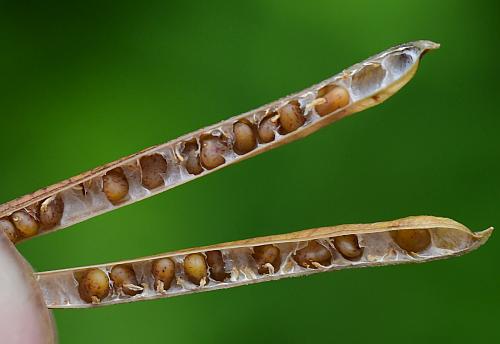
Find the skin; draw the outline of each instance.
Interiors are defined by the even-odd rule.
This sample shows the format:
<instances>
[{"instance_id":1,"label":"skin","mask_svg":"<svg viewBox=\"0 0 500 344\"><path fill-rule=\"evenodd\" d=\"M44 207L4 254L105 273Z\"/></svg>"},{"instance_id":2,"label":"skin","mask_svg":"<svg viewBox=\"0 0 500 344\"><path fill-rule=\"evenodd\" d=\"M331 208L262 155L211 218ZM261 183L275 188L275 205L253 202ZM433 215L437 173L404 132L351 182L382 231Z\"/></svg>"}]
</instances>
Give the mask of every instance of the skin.
<instances>
[{"instance_id":1,"label":"skin","mask_svg":"<svg viewBox=\"0 0 500 344\"><path fill-rule=\"evenodd\" d=\"M316 265L319 264L323 266L327 266L331 264L332 255L328 249L314 240L309 242L307 246L299 250L293 255L293 259L301 266L307 268L315 269L319 266Z\"/></svg>"},{"instance_id":2,"label":"skin","mask_svg":"<svg viewBox=\"0 0 500 344\"><path fill-rule=\"evenodd\" d=\"M0 296L0 331L2 343L17 344L51 344L57 342L57 338L52 314L47 308L43 299L42 294L36 282L33 277L33 270L17 251L6 235L0 232L0 268L2 272L0 275L0 284L2 288Z\"/></svg>"},{"instance_id":3,"label":"skin","mask_svg":"<svg viewBox=\"0 0 500 344\"><path fill-rule=\"evenodd\" d=\"M334 245L338 252L340 252L344 258L352 260L357 259L363 254L363 249L359 247L357 236L355 235L348 235L344 236L338 236L333 239Z\"/></svg>"}]
</instances>

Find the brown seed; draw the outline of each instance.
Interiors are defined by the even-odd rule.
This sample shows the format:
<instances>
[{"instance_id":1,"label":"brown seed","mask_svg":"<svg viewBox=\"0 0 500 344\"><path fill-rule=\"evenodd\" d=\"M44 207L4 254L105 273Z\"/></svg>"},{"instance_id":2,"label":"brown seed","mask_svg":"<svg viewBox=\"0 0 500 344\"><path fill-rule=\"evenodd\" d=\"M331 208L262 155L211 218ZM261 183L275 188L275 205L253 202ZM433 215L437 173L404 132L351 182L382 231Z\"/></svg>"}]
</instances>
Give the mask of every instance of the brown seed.
<instances>
[{"instance_id":1,"label":"brown seed","mask_svg":"<svg viewBox=\"0 0 500 344\"><path fill-rule=\"evenodd\" d=\"M405 229L403 230L391 231L390 233L394 241L403 249L409 252L413 252L417 253L427 248L431 243L431 237L430 232L426 229Z\"/></svg>"},{"instance_id":2,"label":"brown seed","mask_svg":"<svg viewBox=\"0 0 500 344\"><path fill-rule=\"evenodd\" d=\"M133 296L137 294L142 293L142 290L136 289L139 285L133 268L130 264L122 264L121 265L117 265L112 268L110 273L110 277L113 282L115 287L120 288L125 295Z\"/></svg>"},{"instance_id":3,"label":"brown seed","mask_svg":"<svg viewBox=\"0 0 500 344\"><path fill-rule=\"evenodd\" d=\"M292 256L295 261L302 267L314 269L318 268L318 264L322 266L328 266L331 264L332 256L331 252L325 247L316 241L308 241L307 246L299 250Z\"/></svg>"},{"instance_id":4,"label":"brown seed","mask_svg":"<svg viewBox=\"0 0 500 344\"><path fill-rule=\"evenodd\" d=\"M225 163L224 154L226 150L226 146L222 139L218 137L212 135L208 135L201 138L201 146L200 159L202 166L209 170L217 167Z\"/></svg>"},{"instance_id":5,"label":"brown seed","mask_svg":"<svg viewBox=\"0 0 500 344\"><path fill-rule=\"evenodd\" d=\"M7 236L10 240L10 241L14 243L17 241L18 237L18 233L15 227L12 223L11 221L6 218L2 218L1 220L0 218L0 231L3 231Z\"/></svg>"},{"instance_id":6,"label":"brown seed","mask_svg":"<svg viewBox=\"0 0 500 344\"><path fill-rule=\"evenodd\" d=\"M99 302L106 297L109 293L109 280L107 274L103 271L99 269L95 268L88 271L84 272L83 277L81 274L74 277L78 279L79 285L78 289L81 298L85 301L89 303L95 303Z\"/></svg>"},{"instance_id":7,"label":"brown seed","mask_svg":"<svg viewBox=\"0 0 500 344\"><path fill-rule=\"evenodd\" d=\"M198 147L196 140L191 140L193 141L188 141L184 143L183 155L185 160L184 161L184 165L189 174L197 175L203 172L203 169L200 163L199 156L197 151Z\"/></svg>"},{"instance_id":8,"label":"brown seed","mask_svg":"<svg viewBox=\"0 0 500 344\"><path fill-rule=\"evenodd\" d=\"M206 284L207 282L207 266L204 255L200 253L195 253L187 255L184 259L184 270L188 280L197 285Z\"/></svg>"},{"instance_id":9,"label":"brown seed","mask_svg":"<svg viewBox=\"0 0 500 344\"><path fill-rule=\"evenodd\" d=\"M259 127L258 128L258 134L259 142L264 143L268 143L274 141L275 137L275 131L277 128L277 124L275 120L276 113L273 113L264 118L260 123Z\"/></svg>"},{"instance_id":10,"label":"brown seed","mask_svg":"<svg viewBox=\"0 0 500 344\"><path fill-rule=\"evenodd\" d=\"M152 273L155 279L155 283L162 282L162 290L167 290L170 288L171 284L175 277L175 262L171 258L165 257L167 258L161 258L154 261L152 265Z\"/></svg>"},{"instance_id":11,"label":"brown seed","mask_svg":"<svg viewBox=\"0 0 500 344\"><path fill-rule=\"evenodd\" d=\"M253 248L254 252L252 256L257 264L259 274L270 274L270 268L269 263L274 269L275 274L280 268L281 263L280 250L279 248L270 244L266 244L268 245L257 246Z\"/></svg>"},{"instance_id":12,"label":"brown seed","mask_svg":"<svg viewBox=\"0 0 500 344\"><path fill-rule=\"evenodd\" d=\"M255 133L255 129L253 125L249 122L245 121L238 121L233 125L234 139L234 143L233 147L235 152L240 155L246 154L256 148L257 144L257 141Z\"/></svg>"},{"instance_id":13,"label":"brown seed","mask_svg":"<svg viewBox=\"0 0 500 344\"><path fill-rule=\"evenodd\" d=\"M64 212L64 203L62 199L59 195L55 195L50 197L43 201L40 207L40 220L41 224L44 229L51 229L59 224Z\"/></svg>"},{"instance_id":14,"label":"brown seed","mask_svg":"<svg viewBox=\"0 0 500 344\"><path fill-rule=\"evenodd\" d=\"M23 237L30 237L35 235L38 233L39 225L36 219L35 219L29 214L26 211L23 210L14 212L11 216L11 219L15 226L19 231Z\"/></svg>"},{"instance_id":15,"label":"brown seed","mask_svg":"<svg viewBox=\"0 0 500 344\"><path fill-rule=\"evenodd\" d=\"M221 251L216 250L214 251L209 251L205 253L207 258L207 262L209 267L209 276L213 279L217 281L223 282L227 278L229 277L229 274L225 272L225 264L222 255Z\"/></svg>"},{"instance_id":16,"label":"brown seed","mask_svg":"<svg viewBox=\"0 0 500 344\"><path fill-rule=\"evenodd\" d=\"M142 185L146 188L150 190L160 187L165 185L164 176L167 171L167 162L164 157L160 154L152 154L154 155L145 156L140 159L140 163L142 175Z\"/></svg>"},{"instance_id":17,"label":"brown seed","mask_svg":"<svg viewBox=\"0 0 500 344\"><path fill-rule=\"evenodd\" d=\"M353 234L354 235L349 235L334 237L333 241L335 248L341 253L343 257L350 260L360 258L364 250L359 245L357 236Z\"/></svg>"},{"instance_id":18,"label":"brown seed","mask_svg":"<svg viewBox=\"0 0 500 344\"><path fill-rule=\"evenodd\" d=\"M280 133L285 134L295 131L305 123L305 118L298 102L297 101L293 101L281 107L278 111L280 126Z\"/></svg>"},{"instance_id":19,"label":"brown seed","mask_svg":"<svg viewBox=\"0 0 500 344\"><path fill-rule=\"evenodd\" d=\"M110 202L115 204L123 200L127 195L129 190L129 186L128 181L121 167L118 167L114 169L107 172L103 177L103 191Z\"/></svg>"},{"instance_id":20,"label":"brown seed","mask_svg":"<svg viewBox=\"0 0 500 344\"><path fill-rule=\"evenodd\" d=\"M315 110L320 116L324 116L348 105L349 101L349 95L348 91L344 88L339 86L333 85L328 85L319 90L318 94L318 98L322 98L326 101L321 104L315 106Z\"/></svg>"}]
</instances>

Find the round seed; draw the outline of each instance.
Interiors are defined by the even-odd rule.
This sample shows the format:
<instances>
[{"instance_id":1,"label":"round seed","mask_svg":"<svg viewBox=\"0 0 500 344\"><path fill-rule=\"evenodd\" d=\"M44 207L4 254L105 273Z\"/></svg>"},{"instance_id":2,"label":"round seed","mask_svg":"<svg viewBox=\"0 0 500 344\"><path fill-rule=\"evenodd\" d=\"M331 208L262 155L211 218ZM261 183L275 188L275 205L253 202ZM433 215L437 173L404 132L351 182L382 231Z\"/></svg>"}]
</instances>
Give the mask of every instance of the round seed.
<instances>
[{"instance_id":1,"label":"round seed","mask_svg":"<svg viewBox=\"0 0 500 344\"><path fill-rule=\"evenodd\" d=\"M168 258L161 258L154 261L152 265L152 273L155 279L155 283L161 282L162 284L161 290L167 290L170 288L171 284L175 277L175 264L172 259L167 257Z\"/></svg>"},{"instance_id":2,"label":"round seed","mask_svg":"<svg viewBox=\"0 0 500 344\"><path fill-rule=\"evenodd\" d=\"M187 255L184 259L184 270L188 280L197 285L206 284L207 280L207 267L206 263L205 258L202 253L194 253Z\"/></svg>"},{"instance_id":3,"label":"round seed","mask_svg":"<svg viewBox=\"0 0 500 344\"><path fill-rule=\"evenodd\" d=\"M343 236L339 236L334 238L333 240L335 248L341 253L343 257L350 260L359 258L363 253L363 248L360 248L357 237L356 235L347 235Z\"/></svg>"},{"instance_id":4,"label":"round seed","mask_svg":"<svg viewBox=\"0 0 500 344\"><path fill-rule=\"evenodd\" d=\"M271 274L270 264L273 268L274 272L277 272L280 268L281 263L280 250L279 248L270 244L266 244L268 245L257 246L253 248L254 252L252 256L257 264L259 274Z\"/></svg>"},{"instance_id":5,"label":"round seed","mask_svg":"<svg viewBox=\"0 0 500 344\"><path fill-rule=\"evenodd\" d=\"M11 216L11 219L15 226L19 231L23 237L30 237L35 235L38 233L39 225L37 221L30 215L26 211L22 210L14 212Z\"/></svg>"},{"instance_id":6,"label":"round seed","mask_svg":"<svg viewBox=\"0 0 500 344\"><path fill-rule=\"evenodd\" d=\"M318 268L318 264L322 266L328 266L331 264L332 256L331 252L325 247L314 240L309 242L308 242L307 246L299 250L292 256L295 261L302 267L314 269Z\"/></svg>"},{"instance_id":7,"label":"round seed","mask_svg":"<svg viewBox=\"0 0 500 344\"><path fill-rule=\"evenodd\" d=\"M142 185L146 188L150 190L160 187L165 185L164 178L163 176L167 173L167 162L164 157L160 154L152 154L154 155L146 156L140 158L140 163L142 175Z\"/></svg>"},{"instance_id":8,"label":"round seed","mask_svg":"<svg viewBox=\"0 0 500 344\"><path fill-rule=\"evenodd\" d=\"M48 229L52 228L58 225L63 215L64 209L64 203L62 199L59 195L49 197L49 198L42 202L40 209L40 221L43 228Z\"/></svg>"},{"instance_id":9,"label":"round seed","mask_svg":"<svg viewBox=\"0 0 500 344\"><path fill-rule=\"evenodd\" d=\"M396 244L404 250L417 253L427 248L431 243L431 239L430 232L426 229L405 229L403 230L391 231L391 235Z\"/></svg>"},{"instance_id":10,"label":"round seed","mask_svg":"<svg viewBox=\"0 0 500 344\"><path fill-rule=\"evenodd\" d=\"M123 172L122 168L118 167L108 172L103 177L103 191L108 199L112 203L117 203L123 200L127 196L129 189L129 185L126 177Z\"/></svg>"},{"instance_id":11,"label":"round seed","mask_svg":"<svg viewBox=\"0 0 500 344\"><path fill-rule=\"evenodd\" d=\"M315 110L320 116L324 116L348 105L349 101L349 95L348 91L344 88L339 86L333 85L328 85L319 90L318 94L318 98L322 98L326 101L321 104L315 106Z\"/></svg>"},{"instance_id":12,"label":"round seed","mask_svg":"<svg viewBox=\"0 0 500 344\"><path fill-rule=\"evenodd\" d=\"M16 242L18 238L18 234L16 229L12 222L7 219L8 218L2 218L4 219L0 219L0 231L3 231L7 236L10 240L10 241L14 243Z\"/></svg>"},{"instance_id":13,"label":"round seed","mask_svg":"<svg viewBox=\"0 0 500 344\"><path fill-rule=\"evenodd\" d=\"M208 169L212 169L217 167L225 163L225 159L223 155L226 149L226 147L221 138L211 135L209 135L201 139L201 146L200 159L202 166Z\"/></svg>"},{"instance_id":14,"label":"round seed","mask_svg":"<svg viewBox=\"0 0 500 344\"><path fill-rule=\"evenodd\" d=\"M115 287L121 288L124 294L131 296L133 296L137 294L142 293L142 290L137 290L132 286L138 286L138 282L134 271L131 265L127 264L123 264L121 265L117 265L112 268L110 273L110 277L113 282Z\"/></svg>"},{"instance_id":15,"label":"round seed","mask_svg":"<svg viewBox=\"0 0 500 344\"><path fill-rule=\"evenodd\" d=\"M78 288L80 296L83 300L89 303L97 303L106 297L109 293L109 280L107 274L103 271L99 269L91 269L83 274L83 276L75 276L79 282L79 286Z\"/></svg>"},{"instance_id":16,"label":"round seed","mask_svg":"<svg viewBox=\"0 0 500 344\"><path fill-rule=\"evenodd\" d=\"M305 119L299 103L296 101L292 101L279 109L278 112L279 116L280 128L282 133L285 134L295 131L305 123Z\"/></svg>"},{"instance_id":17,"label":"round seed","mask_svg":"<svg viewBox=\"0 0 500 344\"><path fill-rule=\"evenodd\" d=\"M216 250L214 251L210 251L206 252L207 261L209 268L209 276L213 279L217 281L223 282L230 275L225 272L225 266L221 251Z\"/></svg>"},{"instance_id":18,"label":"round seed","mask_svg":"<svg viewBox=\"0 0 500 344\"><path fill-rule=\"evenodd\" d=\"M277 124L273 117L277 115L275 113L266 117L261 121L259 126L258 129L258 134L259 142L264 143L268 143L274 141L275 137L275 131L277 128Z\"/></svg>"},{"instance_id":19,"label":"round seed","mask_svg":"<svg viewBox=\"0 0 500 344\"><path fill-rule=\"evenodd\" d=\"M240 155L247 153L251 151L256 148L257 144L257 138L256 140L255 130L252 124L248 122L240 121L233 124L234 139L234 143L233 147L235 152Z\"/></svg>"},{"instance_id":20,"label":"round seed","mask_svg":"<svg viewBox=\"0 0 500 344\"><path fill-rule=\"evenodd\" d=\"M186 169L190 174L197 175L203 172L203 169L200 162L197 150L198 150L198 145L195 139L194 141L189 141L184 143L184 147L183 152L185 159L184 164Z\"/></svg>"}]
</instances>

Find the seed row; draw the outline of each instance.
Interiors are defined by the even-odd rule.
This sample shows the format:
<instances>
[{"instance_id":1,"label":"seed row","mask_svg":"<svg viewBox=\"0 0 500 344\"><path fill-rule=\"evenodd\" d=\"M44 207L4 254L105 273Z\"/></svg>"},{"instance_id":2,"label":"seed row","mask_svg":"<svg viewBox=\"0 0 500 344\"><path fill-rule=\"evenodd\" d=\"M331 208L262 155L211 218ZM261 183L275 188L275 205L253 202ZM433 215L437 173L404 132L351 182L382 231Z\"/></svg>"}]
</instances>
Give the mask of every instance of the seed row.
<instances>
[{"instance_id":1,"label":"seed row","mask_svg":"<svg viewBox=\"0 0 500 344\"><path fill-rule=\"evenodd\" d=\"M164 144L150 148L113 163L100 167L69 180L0 206L1 225L7 235L17 241L58 228L63 228L97 215L140 200L171 188L220 168L305 136L334 121L379 103L394 93L410 79L421 55L427 50L437 48L436 44L426 41L418 41L390 49L348 69L341 73L305 90L254 110ZM5 220L14 224L13 229Z\"/></svg>"},{"instance_id":2,"label":"seed row","mask_svg":"<svg viewBox=\"0 0 500 344\"><path fill-rule=\"evenodd\" d=\"M365 247L360 246L358 235L352 234L323 239L303 241L292 244L285 243L267 244L241 249L211 250L170 257L159 258L134 265L141 273L137 274L133 264L119 264L109 267L109 274L98 267L75 273L74 277L78 284L78 290L81 300L90 303L98 304L112 293L112 297L124 298L142 294L146 291L165 295L171 288L176 290L209 287L213 284L238 282L241 276L246 279L259 279L259 276L286 274L298 269L314 270L330 268L375 259L364 255ZM426 229L407 229L391 232L384 238L394 244L386 246L404 255L420 254L431 246L431 232ZM370 237L381 237L383 234L364 234L363 239L366 245Z\"/></svg>"}]
</instances>

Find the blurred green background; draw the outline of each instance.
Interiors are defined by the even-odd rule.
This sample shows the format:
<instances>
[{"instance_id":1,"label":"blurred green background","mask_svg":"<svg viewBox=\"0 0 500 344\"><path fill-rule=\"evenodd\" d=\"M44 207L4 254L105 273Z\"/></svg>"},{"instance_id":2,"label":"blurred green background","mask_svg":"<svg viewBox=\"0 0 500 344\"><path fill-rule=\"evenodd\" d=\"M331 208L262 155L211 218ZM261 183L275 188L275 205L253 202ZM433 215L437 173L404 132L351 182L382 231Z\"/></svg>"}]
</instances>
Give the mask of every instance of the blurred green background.
<instances>
[{"instance_id":1,"label":"blurred green background","mask_svg":"<svg viewBox=\"0 0 500 344\"><path fill-rule=\"evenodd\" d=\"M0 110L2 130L0 148L3 159L0 171L0 202L4 202L154 144L160 143L258 106L316 83L371 55L402 42L427 38L441 43L443 48L426 56L414 80L386 103L325 128L305 139L263 154L139 203L102 215L66 230L18 245L23 255L40 271L137 257L177 249L334 224L372 222L422 214L451 217L477 231L500 224L499 65L499 3L492 1L273 1L221 2L215 1L79 2L0 1ZM169 342L192 343L240 342L309 343L313 342L422 343L499 341L500 289L498 233L480 250L459 258L425 264L343 271L170 299L85 310L56 310L55 314L61 343L96 343Z\"/></svg>"}]
</instances>

